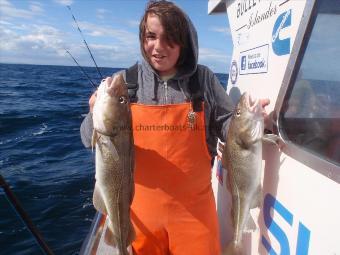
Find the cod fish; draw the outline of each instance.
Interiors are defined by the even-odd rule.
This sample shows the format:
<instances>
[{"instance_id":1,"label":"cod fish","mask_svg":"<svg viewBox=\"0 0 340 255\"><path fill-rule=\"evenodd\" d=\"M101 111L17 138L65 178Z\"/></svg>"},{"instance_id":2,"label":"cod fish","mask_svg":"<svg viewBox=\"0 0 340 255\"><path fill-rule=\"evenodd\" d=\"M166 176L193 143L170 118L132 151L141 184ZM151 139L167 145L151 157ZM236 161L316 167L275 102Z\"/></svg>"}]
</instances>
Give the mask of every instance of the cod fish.
<instances>
[{"instance_id":1,"label":"cod fish","mask_svg":"<svg viewBox=\"0 0 340 255\"><path fill-rule=\"evenodd\" d=\"M134 147L131 124L132 122L127 89L122 75L120 74L102 81L97 92L97 98L93 110L93 126L92 149L95 145L95 165L96 171L95 176L96 182L93 197L93 204L96 209L107 216L108 220L108 230L105 235L105 242L117 248L120 255L128 255L127 248L135 238L135 232L130 217L130 206L132 202L134 194Z\"/></svg>"},{"instance_id":2,"label":"cod fish","mask_svg":"<svg viewBox=\"0 0 340 255\"><path fill-rule=\"evenodd\" d=\"M260 206L262 195L261 181L262 163L262 144L263 140L269 141L275 143L275 136L271 135L264 137L264 126L263 109L260 100L252 101L248 93L244 93L241 97L234 111L230 121L224 149L222 155L222 163L224 167L228 172L228 187L230 190L232 198L232 220L234 228L234 235L232 241L223 252L223 255L227 255L242 254L241 244L243 232L249 220L254 224L250 216L249 210Z\"/></svg>"}]
</instances>

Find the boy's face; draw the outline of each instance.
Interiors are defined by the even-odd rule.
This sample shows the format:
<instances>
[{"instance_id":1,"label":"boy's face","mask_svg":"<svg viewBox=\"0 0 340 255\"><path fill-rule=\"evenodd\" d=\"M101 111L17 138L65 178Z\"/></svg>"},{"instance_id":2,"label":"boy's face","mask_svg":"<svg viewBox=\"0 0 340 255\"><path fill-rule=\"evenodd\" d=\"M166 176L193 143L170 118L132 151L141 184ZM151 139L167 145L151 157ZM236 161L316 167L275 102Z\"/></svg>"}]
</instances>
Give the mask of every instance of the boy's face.
<instances>
[{"instance_id":1,"label":"boy's face","mask_svg":"<svg viewBox=\"0 0 340 255\"><path fill-rule=\"evenodd\" d=\"M180 46L174 43L170 44L167 42L164 29L159 19L156 15L150 15L148 16L146 24L146 30L144 42L143 47L150 64L152 65L152 67L158 71L159 75L164 76L174 74L176 71L176 64L180 55Z\"/></svg>"}]
</instances>

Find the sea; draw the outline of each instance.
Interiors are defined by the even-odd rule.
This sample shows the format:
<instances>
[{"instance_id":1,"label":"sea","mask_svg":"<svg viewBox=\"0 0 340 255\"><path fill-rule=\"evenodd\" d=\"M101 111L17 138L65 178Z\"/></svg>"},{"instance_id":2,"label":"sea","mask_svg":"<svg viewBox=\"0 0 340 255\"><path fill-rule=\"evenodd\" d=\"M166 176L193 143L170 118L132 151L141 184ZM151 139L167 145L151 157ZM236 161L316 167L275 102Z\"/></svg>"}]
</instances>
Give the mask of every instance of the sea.
<instances>
[{"instance_id":1,"label":"sea","mask_svg":"<svg viewBox=\"0 0 340 255\"><path fill-rule=\"evenodd\" d=\"M72 66L28 65L18 64L0 64L0 173L3 177L27 214L39 231L47 244L55 254L79 254L81 246L89 231L95 212L92 202L92 195L94 184L94 155L90 149L86 149L82 144L79 129L81 123L88 110L88 99L95 89L78 67ZM0 254L9 255L44 254L31 233L23 222L5 194L4 190L0 186ZM100 78L96 69L92 67L82 67L95 84L99 84ZM99 68L104 78L124 68ZM228 78L228 74L216 74L224 88Z\"/></svg>"}]
</instances>

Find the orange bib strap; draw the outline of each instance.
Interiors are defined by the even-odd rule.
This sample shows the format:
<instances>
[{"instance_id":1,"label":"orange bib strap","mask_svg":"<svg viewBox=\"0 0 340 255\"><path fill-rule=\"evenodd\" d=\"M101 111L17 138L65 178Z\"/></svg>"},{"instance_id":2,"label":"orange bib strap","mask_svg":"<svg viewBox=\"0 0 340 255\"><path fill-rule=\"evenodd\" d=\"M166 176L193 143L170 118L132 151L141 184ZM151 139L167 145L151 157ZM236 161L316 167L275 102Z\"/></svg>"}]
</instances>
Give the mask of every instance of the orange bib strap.
<instances>
[{"instance_id":1,"label":"orange bib strap","mask_svg":"<svg viewBox=\"0 0 340 255\"><path fill-rule=\"evenodd\" d=\"M132 244L136 254L168 254L169 250L175 255L182 254L212 255L219 254L218 231L217 219L214 199L211 186L211 158L206 145L204 111L193 113L191 107L191 103L168 105L149 105L131 104L136 165L135 174L135 195L132 206L132 219L137 232L137 240Z\"/></svg>"}]
</instances>

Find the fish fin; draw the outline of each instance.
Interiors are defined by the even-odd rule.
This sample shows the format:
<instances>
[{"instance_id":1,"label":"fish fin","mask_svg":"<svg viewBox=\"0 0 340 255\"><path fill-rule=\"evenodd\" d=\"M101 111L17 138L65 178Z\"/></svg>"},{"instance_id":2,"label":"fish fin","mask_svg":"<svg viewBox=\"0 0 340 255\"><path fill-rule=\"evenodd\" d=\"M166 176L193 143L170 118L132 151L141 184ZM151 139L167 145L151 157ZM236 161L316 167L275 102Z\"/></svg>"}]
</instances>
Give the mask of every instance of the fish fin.
<instances>
[{"instance_id":1,"label":"fish fin","mask_svg":"<svg viewBox=\"0 0 340 255\"><path fill-rule=\"evenodd\" d=\"M251 215L249 214L247 222L245 228L244 232L254 232L257 228L256 224Z\"/></svg>"},{"instance_id":2,"label":"fish fin","mask_svg":"<svg viewBox=\"0 0 340 255\"><path fill-rule=\"evenodd\" d=\"M130 169L131 179L131 183L132 189L130 197L130 205L132 202L135 194L134 177L135 161L135 152L133 146L134 148L133 142L132 145L130 149L131 153L130 160Z\"/></svg>"},{"instance_id":3,"label":"fish fin","mask_svg":"<svg viewBox=\"0 0 340 255\"><path fill-rule=\"evenodd\" d=\"M93 204L97 211L101 212L103 214L107 215L107 212L105 204L100 191L96 183L95 186L93 194Z\"/></svg>"},{"instance_id":4,"label":"fish fin","mask_svg":"<svg viewBox=\"0 0 340 255\"><path fill-rule=\"evenodd\" d=\"M108 145L109 149L112 153L113 159L117 162L119 159L119 155L117 150L114 144L110 138L109 141L107 145Z\"/></svg>"},{"instance_id":5,"label":"fish fin","mask_svg":"<svg viewBox=\"0 0 340 255\"><path fill-rule=\"evenodd\" d=\"M262 190L261 185L259 185L255 194L252 200L250 205L250 209L259 208L261 207L262 195Z\"/></svg>"},{"instance_id":6,"label":"fish fin","mask_svg":"<svg viewBox=\"0 0 340 255\"><path fill-rule=\"evenodd\" d=\"M229 243L226 248L222 251L222 255L244 255L244 252L243 254L241 246L238 245L233 241Z\"/></svg>"},{"instance_id":7,"label":"fish fin","mask_svg":"<svg viewBox=\"0 0 340 255\"><path fill-rule=\"evenodd\" d=\"M227 168L223 167L226 169L227 169L227 175L226 179L227 177L226 186L227 192L228 190L231 195L232 193L232 187L231 180L232 180L229 175L230 175L230 173Z\"/></svg>"},{"instance_id":8,"label":"fish fin","mask_svg":"<svg viewBox=\"0 0 340 255\"><path fill-rule=\"evenodd\" d=\"M134 255L133 249L131 245L130 246L129 245L127 249L128 251L128 255Z\"/></svg>"},{"instance_id":9,"label":"fish fin","mask_svg":"<svg viewBox=\"0 0 340 255\"><path fill-rule=\"evenodd\" d=\"M127 240L127 244L131 244L135 239L136 237L136 233L133 225L130 221L130 228L128 238Z\"/></svg>"},{"instance_id":10,"label":"fish fin","mask_svg":"<svg viewBox=\"0 0 340 255\"><path fill-rule=\"evenodd\" d=\"M275 145L279 147L281 149L283 144L284 144L283 140L277 135L273 134L265 134L262 139L263 142L270 144Z\"/></svg>"},{"instance_id":11,"label":"fish fin","mask_svg":"<svg viewBox=\"0 0 340 255\"><path fill-rule=\"evenodd\" d=\"M117 247L117 245L115 237L111 228L110 227L110 223L111 225L109 218L106 219L107 225L107 226L105 230L104 239L105 243L111 246L116 247Z\"/></svg>"},{"instance_id":12,"label":"fish fin","mask_svg":"<svg viewBox=\"0 0 340 255\"><path fill-rule=\"evenodd\" d=\"M135 151L134 144L133 140L132 140L130 148L131 153L130 160L130 167L132 175L134 173L135 165Z\"/></svg>"},{"instance_id":13,"label":"fish fin","mask_svg":"<svg viewBox=\"0 0 340 255\"><path fill-rule=\"evenodd\" d=\"M99 136L96 130L94 128L93 130L91 143L92 151L93 152L97 142L99 138Z\"/></svg>"}]
</instances>

